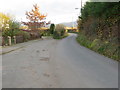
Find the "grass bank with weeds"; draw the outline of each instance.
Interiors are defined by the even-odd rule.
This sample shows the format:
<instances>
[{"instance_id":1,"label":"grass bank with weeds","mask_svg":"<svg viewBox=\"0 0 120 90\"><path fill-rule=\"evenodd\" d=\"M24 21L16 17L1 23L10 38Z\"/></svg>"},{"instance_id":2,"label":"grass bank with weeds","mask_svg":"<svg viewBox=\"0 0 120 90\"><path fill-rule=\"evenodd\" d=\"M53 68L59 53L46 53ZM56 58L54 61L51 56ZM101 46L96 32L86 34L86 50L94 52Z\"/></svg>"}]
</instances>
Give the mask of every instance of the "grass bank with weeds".
<instances>
[{"instance_id":1,"label":"grass bank with weeds","mask_svg":"<svg viewBox=\"0 0 120 90\"><path fill-rule=\"evenodd\" d=\"M118 54L119 54L119 49L118 45L115 44L107 41L102 41L99 39L90 40L90 39L86 37L83 33L79 33L77 38L76 39L80 45L84 46L98 53L108 57L115 60L120 61L120 58Z\"/></svg>"}]
</instances>

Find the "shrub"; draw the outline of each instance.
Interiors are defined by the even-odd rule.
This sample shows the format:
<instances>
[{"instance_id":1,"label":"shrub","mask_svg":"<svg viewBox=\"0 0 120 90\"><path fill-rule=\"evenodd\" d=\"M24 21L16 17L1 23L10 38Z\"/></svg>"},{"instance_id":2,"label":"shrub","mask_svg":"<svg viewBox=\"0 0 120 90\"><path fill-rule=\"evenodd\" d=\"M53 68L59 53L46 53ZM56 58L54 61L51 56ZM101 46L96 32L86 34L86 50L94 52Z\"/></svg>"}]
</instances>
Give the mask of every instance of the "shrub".
<instances>
[{"instance_id":1,"label":"shrub","mask_svg":"<svg viewBox=\"0 0 120 90\"><path fill-rule=\"evenodd\" d=\"M104 41L104 42L98 39L96 39L92 41L91 41L82 33L80 33L76 39L81 45L91 49L95 51L108 57L116 60L120 61L120 57L118 56L119 52L119 49L117 45L109 42L108 41Z\"/></svg>"},{"instance_id":2,"label":"shrub","mask_svg":"<svg viewBox=\"0 0 120 90\"><path fill-rule=\"evenodd\" d=\"M93 43L87 39L84 35L80 34L78 34L80 35L76 38L79 43L84 46L90 48L91 47L91 43Z\"/></svg>"},{"instance_id":3,"label":"shrub","mask_svg":"<svg viewBox=\"0 0 120 90\"><path fill-rule=\"evenodd\" d=\"M53 36L54 39L60 39L60 35L58 31L54 31Z\"/></svg>"},{"instance_id":4,"label":"shrub","mask_svg":"<svg viewBox=\"0 0 120 90\"><path fill-rule=\"evenodd\" d=\"M57 24L55 28L55 30L53 34L53 38L56 39L61 39L69 35L65 33L65 26L62 24Z\"/></svg>"},{"instance_id":5,"label":"shrub","mask_svg":"<svg viewBox=\"0 0 120 90\"><path fill-rule=\"evenodd\" d=\"M9 28L4 29L2 32L2 36L7 37L7 36L11 36L11 37L15 36L16 33L20 31L19 30L20 24L17 22L13 20L11 20L7 23L9 24Z\"/></svg>"},{"instance_id":6,"label":"shrub","mask_svg":"<svg viewBox=\"0 0 120 90\"><path fill-rule=\"evenodd\" d=\"M30 38L30 34L28 32L22 31L20 31L16 33L16 36L23 36L23 41L28 41Z\"/></svg>"},{"instance_id":7,"label":"shrub","mask_svg":"<svg viewBox=\"0 0 120 90\"><path fill-rule=\"evenodd\" d=\"M50 33L53 34L55 29L55 25L53 24L51 24L50 29Z\"/></svg>"},{"instance_id":8,"label":"shrub","mask_svg":"<svg viewBox=\"0 0 120 90\"><path fill-rule=\"evenodd\" d=\"M62 37L63 35L64 37L65 31L65 30L63 30L60 32Z\"/></svg>"},{"instance_id":9,"label":"shrub","mask_svg":"<svg viewBox=\"0 0 120 90\"><path fill-rule=\"evenodd\" d=\"M96 39L91 43L90 48L94 48L97 44L99 40L97 39Z\"/></svg>"},{"instance_id":10,"label":"shrub","mask_svg":"<svg viewBox=\"0 0 120 90\"><path fill-rule=\"evenodd\" d=\"M55 28L55 31L62 32L60 31L65 31L65 27L64 29L65 26L62 24L57 24Z\"/></svg>"}]
</instances>

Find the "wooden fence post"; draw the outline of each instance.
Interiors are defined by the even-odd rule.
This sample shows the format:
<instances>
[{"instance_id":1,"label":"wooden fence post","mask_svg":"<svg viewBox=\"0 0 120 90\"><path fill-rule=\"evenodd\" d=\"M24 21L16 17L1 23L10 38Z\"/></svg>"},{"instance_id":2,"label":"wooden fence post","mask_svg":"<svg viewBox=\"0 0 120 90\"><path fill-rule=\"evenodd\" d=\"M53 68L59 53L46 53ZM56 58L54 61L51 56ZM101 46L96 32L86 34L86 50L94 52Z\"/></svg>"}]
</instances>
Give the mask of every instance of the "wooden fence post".
<instances>
[{"instance_id":1,"label":"wooden fence post","mask_svg":"<svg viewBox=\"0 0 120 90\"><path fill-rule=\"evenodd\" d=\"M15 45L16 43L16 36L13 36L14 42Z\"/></svg>"},{"instance_id":2,"label":"wooden fence post","mask_svg":"<svg viewBox=\"0 0 120 90\"><path fill-rule=\"evenodd\" d=\"M11 38L12 37L8 36L8 45L11 46Z\"/></svg>"}]
</instances>

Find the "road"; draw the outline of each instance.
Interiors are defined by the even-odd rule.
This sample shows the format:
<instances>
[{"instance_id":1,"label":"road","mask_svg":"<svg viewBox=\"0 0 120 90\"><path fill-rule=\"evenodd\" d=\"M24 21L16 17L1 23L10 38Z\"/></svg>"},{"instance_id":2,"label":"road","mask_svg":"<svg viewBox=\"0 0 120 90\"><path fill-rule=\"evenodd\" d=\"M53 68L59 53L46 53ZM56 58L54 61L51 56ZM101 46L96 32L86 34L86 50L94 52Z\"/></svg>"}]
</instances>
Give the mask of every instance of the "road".
<instances>
[{"instance_id":1,"label":"road","mask_svg":"<svg viewBox=\"0 0 120 90\"><path fill-rule=\"evenodd\" d=\"M67 38L60 40L46 39L41 41L37 40L36 42L26 45L25 43L25 47L21 48L17 50L3 55L2 58L2 64L3 68L2 77L2 84L3 88L117 88L118 86L118 62L103 56L92 51L78 44L75 39L76 38L76 34L70 34Z\"/></svg>"}]
</instances>

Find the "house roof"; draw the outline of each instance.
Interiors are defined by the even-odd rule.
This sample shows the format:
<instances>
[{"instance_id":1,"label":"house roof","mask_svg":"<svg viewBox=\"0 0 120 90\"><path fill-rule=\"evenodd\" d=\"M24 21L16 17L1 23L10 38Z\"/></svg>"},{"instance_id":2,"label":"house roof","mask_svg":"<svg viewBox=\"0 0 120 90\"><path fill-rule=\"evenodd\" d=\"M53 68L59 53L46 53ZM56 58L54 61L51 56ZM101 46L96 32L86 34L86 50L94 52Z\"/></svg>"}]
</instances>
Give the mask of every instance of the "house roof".
<instances>
[{"instance_id":1,"label":"house roof","mask_svg":"<svg viewBox=\"0 0 120 90\"><path fill-rule=\"evenodd\" d=\"M66 27L64 28L68 30L71 29L72 30L73 29L77 29L77 27Z\"/></svg>"},{"instance_id":2,"label":"house roof","mask_svg":"<svg viewBox=\"0 0 120 90\"><path fill-rule=\"evenodd\" d=\"M46 27L43 27L39 28L39 30L46 30L50 29Z\"/></svg>"}]
</instances>

